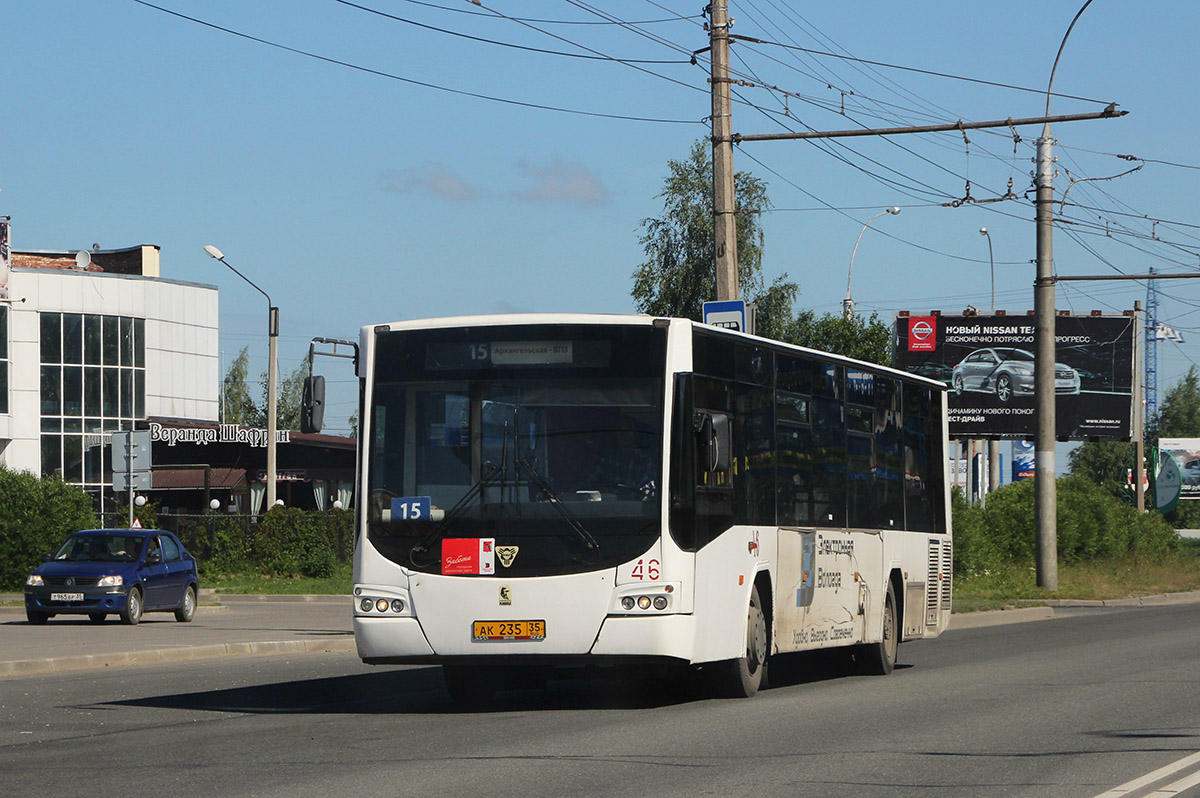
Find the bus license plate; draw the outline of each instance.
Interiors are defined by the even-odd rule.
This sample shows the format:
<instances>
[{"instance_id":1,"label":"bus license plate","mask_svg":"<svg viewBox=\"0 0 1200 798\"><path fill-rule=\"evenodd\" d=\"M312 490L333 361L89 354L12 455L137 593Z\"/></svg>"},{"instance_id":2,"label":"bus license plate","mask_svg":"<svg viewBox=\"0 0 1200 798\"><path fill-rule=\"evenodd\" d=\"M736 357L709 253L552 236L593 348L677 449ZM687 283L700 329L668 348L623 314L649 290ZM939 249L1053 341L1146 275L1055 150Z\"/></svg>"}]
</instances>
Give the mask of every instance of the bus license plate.
<instances>
[{"instance_id":1,"label":"bus license plate","mask_svg":"<svg viewBox=\"0 0 1200 798\"><path fill-rule=\"evenodd\" d=\"M61 593L51 593L50 599L53 601L72 602L82 602L84 599L84 594L80 592L65 593L59 592Z\"/></svg>"},{"instance_id":2,"label":"bus license plate","mask_svg":"<svg viewBox=\"0 0 1200 798\"><path fill-rule=\"evenodd\" d=\"M520 621L473 621L473 640L478 641L497 641L520 640L540 641L545 639L546 627L544 620L524 620Z\"/></svg>"}]
</instances>

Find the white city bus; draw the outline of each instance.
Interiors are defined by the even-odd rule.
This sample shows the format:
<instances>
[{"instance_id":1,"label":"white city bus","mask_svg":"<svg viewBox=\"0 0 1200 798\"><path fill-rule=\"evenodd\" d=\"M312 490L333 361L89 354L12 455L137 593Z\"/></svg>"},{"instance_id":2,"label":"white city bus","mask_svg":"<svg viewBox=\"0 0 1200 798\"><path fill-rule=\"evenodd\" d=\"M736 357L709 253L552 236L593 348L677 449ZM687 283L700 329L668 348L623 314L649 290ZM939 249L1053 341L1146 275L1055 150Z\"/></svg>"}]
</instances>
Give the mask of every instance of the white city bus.
<instances>
[{"instance_id":1,"label":"white city bus","mask_svg":"<svg viewBox=\"0 0 1200 798\"><path fill-rule=\"evenodd\" d=\"M359 368L362 402L353 622L359 655L367 664L440 663L452 697L462 702L486 697L516 671L580 664L663 666L707 671L726 694L749 697L758 690L770 658L805 650L851 645L855 661L868 672L890 673L900 641L936 637L950 621L952 563L944 385L930 379L684 320L650 317L541 314L434 319L365 327L361 333Z\"/></svg>"}]
</instances>

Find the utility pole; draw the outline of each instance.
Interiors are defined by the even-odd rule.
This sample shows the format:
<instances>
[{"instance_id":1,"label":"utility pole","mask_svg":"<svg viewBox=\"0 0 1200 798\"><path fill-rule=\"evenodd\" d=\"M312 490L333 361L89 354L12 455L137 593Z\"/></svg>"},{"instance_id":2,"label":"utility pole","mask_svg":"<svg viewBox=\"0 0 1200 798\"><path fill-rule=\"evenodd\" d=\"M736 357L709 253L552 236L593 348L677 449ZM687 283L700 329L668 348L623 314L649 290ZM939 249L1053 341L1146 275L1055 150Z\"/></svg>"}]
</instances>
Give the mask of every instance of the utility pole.
<instances>
[{"instance_id":1,"label":"utility pole","mask_svg":"<svg viewBox=\"0 0 1200 798\"><path fill-rule=\"evenodd\" d=\"M1035 177L1036 195L1036 217L1035 344L1035 492L1037 585L1049 591L1057 591L1056 483L1055 444L1056 432L1055 351L1055 281L1053 275L1052 231L1053 227L1053 158L1050 125L1045 123L1041 137L1036 141L1037 157Z\"/></svg>"},{"instance_id":2,"label":"utility pole","mask_svg":"<svg viewBox=\"0 0 1200 798\"><path fill-rule=\"evenodd\" d=\"M726 0L714 0L708 8L711 17L709 22L711 66L712 136L715 264L716 274L716 297L719 302L739 299L735 196L729 66L729 20Z\"/></svg>"}]
</instances>

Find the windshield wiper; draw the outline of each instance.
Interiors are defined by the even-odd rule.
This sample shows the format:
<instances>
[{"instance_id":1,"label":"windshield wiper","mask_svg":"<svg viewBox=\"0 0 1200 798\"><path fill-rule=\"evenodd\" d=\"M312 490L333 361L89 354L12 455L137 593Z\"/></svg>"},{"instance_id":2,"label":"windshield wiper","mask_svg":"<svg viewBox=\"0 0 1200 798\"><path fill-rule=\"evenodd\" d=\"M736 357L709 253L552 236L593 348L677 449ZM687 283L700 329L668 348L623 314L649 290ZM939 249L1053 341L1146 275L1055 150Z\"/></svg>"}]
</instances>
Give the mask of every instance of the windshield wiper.
<instances>
[{"instance_id":1,"label":"windshield wiper","mask_svg":"<svg viewBox=\"0 0 1200 798\"><path fill-rule=\"evenodd\" d=\"M437 526L410 551L410 559L414 565L419 565L416 558L418 554L428 551L429 547L441 540L446 534L454 523L483 491L498 481L504 473L503 466L490 463L484 463L485 473L463 496L444 516Z\"/></svg>"},{"instance_id":2,"label":"windshield wiper","mask_svg":"<svg viewBox=\"0 0 1200 798\"><path fill-rule=\"evenodd\" d=\"M516 458L515 464L519 472L524 472L528 479L533 484L573 531L584 545L590 555L595 555L599 553L600 546L594 537L590 534L570 508L560 499L550 484L529 462L522 458Z\"/></svg>"}]
</instances>

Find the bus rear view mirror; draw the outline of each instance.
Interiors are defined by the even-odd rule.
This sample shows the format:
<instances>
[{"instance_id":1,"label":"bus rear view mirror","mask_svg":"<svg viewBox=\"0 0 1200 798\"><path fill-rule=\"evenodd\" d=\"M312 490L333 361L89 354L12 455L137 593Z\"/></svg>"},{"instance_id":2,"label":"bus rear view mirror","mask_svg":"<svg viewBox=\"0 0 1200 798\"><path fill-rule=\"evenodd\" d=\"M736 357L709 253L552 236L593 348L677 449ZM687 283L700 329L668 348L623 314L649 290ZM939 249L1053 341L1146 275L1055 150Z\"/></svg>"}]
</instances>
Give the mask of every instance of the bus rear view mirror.
<instances>
[{"instance_id":1,"label":"bus rear view mirror","mask_svg":"<svg viewBox=\"0 0 1200 798\"><path fill-rule=\"evenodd\" d=\"M711 472L721 472L729 470L730 466L731 441L729 416L719 413L710 413L701 411L696 414L695 424L698 440L697 452L701 463Z\"/></svg>"},{"instance_id":2,"label":"bus rear view mirror","mask_svg":"<svg viewBox=\"0 0 1200 798\"><path fill-rule=\"evenodd\" d=\"M323 427L323 417L325 402L325 377L317 375L305 378L301 400L300 427L302 433L319 433Z\"/></svg>"}]
</instances>

